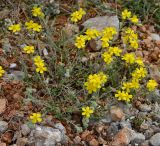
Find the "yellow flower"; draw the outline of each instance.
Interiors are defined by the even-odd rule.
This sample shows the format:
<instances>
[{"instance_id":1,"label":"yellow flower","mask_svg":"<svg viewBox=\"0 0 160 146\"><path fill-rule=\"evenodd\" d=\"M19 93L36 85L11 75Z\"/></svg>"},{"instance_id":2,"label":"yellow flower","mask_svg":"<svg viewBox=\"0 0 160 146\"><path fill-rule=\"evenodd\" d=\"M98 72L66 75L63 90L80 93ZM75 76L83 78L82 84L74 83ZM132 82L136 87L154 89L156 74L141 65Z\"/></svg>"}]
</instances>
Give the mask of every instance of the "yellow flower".
<instances>
[{"instance_id":1,"label":"yellow flower","mask_svg":"<svg viewBox=\"0 0 160 146\"><path fill-rule=\"evenodd\" d=\"M124 90L126 90L126 92L130 92L130 90L132 87L132 83L130 82L124 82L122 88Z\"/></svg>"},{"instance_id":2,"label":"yellow flower","mask_svg":"<svg viewBox=\"0 0 160 146\"><path fill-rule=\"evenodd\" d=\"M46 71L47 71L47 68L43 65L45 64L39 63L41 64L37 64L36 72L38 72L42 74Z\"/></svg>"},{"instance_id":3,"label":"yellow flower","mask_svg":"<svg viewBox=\"0 0 160 146\"><path fill-rule=\"evenodd\" d=\"M102 36L100 40L102 41L102 48L106 48L109 47L109 41L112 40L114 35L117 34L116 28L114 27L107 27L103 29L101 33Z\"/></svg>"},{"instance_id":4,"label":"yellow flower","mask_svg":"<svg viewBox=\"0 0 160 146\"><path fill-rule=\"evenodd\" d=\"M129 102L132 98L132 95L131 95L124 91L118 91L117 95L116 93L115 95L116 99L117 97L119 101L125 101Z\"/></svg>"},{"instance_id":5,"label":"yellow flower","mask_svg":"<svg viewBox=\"0 0 160 146\"><path fill-rule=\"evenodd\" d=\"M86 14L86 12L81 8L80 7L79 12L82 16Z\"/></svg>"},{"instance_id":6,"label":"yellow flower","mask_svg":"<svg viewBox=\"0 0 160 146\"><path fill-rule=\"evenodd\" d=\"M137 67L133 73L132 72L132 77L137 80L141 79L145 77L146 77L147 73L147 72L146 68L142 67L138 68Z\"/></svg>"},{"instance_id":7,"label":"yellow flower","mask_svg":"<svg viewBox=\"0 0 160 146\"><path fill-rule=\"evenodd\" d=\"M149 80L147 83L147 87L149 91L154 91L157 86L158 86L157 82L154 80Z\"/></svg>"},{"instance_id":8,"label":"yellow flower","mask_svg":"<svg viewBox=\"0 0 160 146\"><path fill-rule=\"evenodd\" d=\"M102 84L106 82L107 82L107 77L103 72L99 72L101 73L98 73L99 78L100 76L101 84Z\"/></svg>"},{"instance_id":9,"label":"yellow flower","mask_svg":"<svg viewBox=\"0 0 160 146\"><path fill-rule=\"evenodd\" d=\"M33 31L40 32L42 30L42 26L37 23L34 23L32 27Z\"/></svg>"},{"instance_id":10,"label":"yellow flower","mask_svg":"<svg viewBox=\"0 0 160 146\"><path fill-rule=\"evenodd\" d=\"M34 56L34 61L35 65L36 65L40 63L44 64L44 60L42 60L40 56L36 56L35 58Z\"/></svg>"},{"instance_id":11,"label":"yellow flower","mask_svg":"<svg viewBox=\"0 0 160 146\"><path fill-rule=\"evenodd\" d=\"M126 19L131 17L131 12L126 9L122 12L122 19Z\"/></svg>"},{"instance_id":12,"label":"yellow flower","mask_svg":"<svg viewBox=\"0 0 160 146\"><path fill-rule=\"evenodd\" d=\"M21 25L19 24L16 24L9 26L8 29L9 30L13 32L13 33L17 32L21 30Z\"/></svg>"},{"instance_id":13,"label":"yellow flower","mask_svg":"<svg viewBox=\"0 0 160 146\"><path fill-rule=\"evenodd\" d=\"M135 62L140 66L144 67L145 66L143 62L142 58L138 57L139 58L136 58Z\"/></svg>"},{"instance_id":14,"label":"yellow flower","mask_svg":"<svg viewBox=\"0 0 160 146\"><path fill-rule=\"evenodd\" d=\"M42 11L41 7L34 6L32 10L32 14L33 16L38 17L39 16L40 17L44 17L44 13Z\"/></svg>"},{"instance_id":15,"label":"yellow flower","mask_svg":"<svg viewBox=\"0 0 160 146\"><path fill-rule=\"evenodd\" d=\"M25 23L25 25L28 30L32 30L38 32L40 32L42 30L42 26L37 23L34 23L31 19L30 21Z\"/></svg>"},{"instance_id":16,"label":"yellow flower","mask_svg":"<svg viewBox=\"0 0 160 146\"><path fill-rule=\"evenodd\" d=\"M81 7L79 10L74 12L74 13L71 14L71 21L73 22L77 22L82 19L83 15L87 14L86 13Z\"/></svg>"},{"instance_id":17,"label":"yellow flower","mask_svg":"<svg viewBox=\"0 0 160 146\"><path fill-rule=\"evenodd\" d=\"M109 47L109 38L107 36L103 36L100 40L102 41L102 48L106 48Z\"/></svg>"},{"instance_id":18,"label":"yellow flower","mask_svg":"<svg viewBox=\"0 0 160 146\"><path fill-rule=\"evenodd\" d=\"M133 23L137 24L139 20L138 19L136 15L132 15L134 16L130 18L130 21Z\"/></svg>"},{"instance_id":19,"label":"yellow flower","mask_svg":"<svg viewBox=\"0 0 160 146\"><path fill-rule=\"evenodd\" d=\"M130 28L127 28L125 31L125 32L122 38L124 43L130 45L130 47L134 48L135 49L139 48L138 47L138 35L134 32L135 31Z\"/></svg>"},{"instance_id":20,"label":"yellow flower","mask_svg":"<svg viewBox=\"0 0 160 146\"><path fill-rule=\"evenodd\" d=\"M129 35L134 34L134 30L130 29L132 28L127 28L125 31L126 34L131 34Z\"/></svg>"},{"instance_id":21,"label":"yellow flower","mask_svg":"<svg viewBox=\"0 0 160 146\"><path fill-rule=\"evenodd\" d=\"M2 67L1 65L0 67L0 77L2 77L5 72Z\"/></svg>"},{"instance_id":22,"label":"yellow flower","mask_svg":"<svg viewBox=\"0 0 160 146\"><path fill-rule=\"evenodd\" d=\"M127 64L131 64L135 63L135 55L132 53L126 53L122 58L123 61L124 59Z\"/></svg>"},{"instance_id":23,"label":"yellow flower","mask_svg":"<svg viewBox=\"0 0 160 146\"><path fill-rule=\"evenodd\" d=\"M113 60L112 55L110 53L106 52L105 51L102 55L102 57L104 60L106 64L110 64Z\"/></svg>"},{"instance_id":24,"label":"yellow flower","mask_svg":"<svg viewBox=\"0 0 160 146\"><path fill-rule=\"evenodd\" d=\"M104 73L100 72L99 74L95 74L91 75L93 74L89 75L89 76L87 80L88 81L84 83L85 88L87 89L89 94L91 94L93 92L97 92L103 85L107 80L107 77Z\"/></svg>"},{"instance_id":25,"label":"yellow flower","mask_svg":"<svg viewBox=\"0 0 160 146\"><path fill-rule=\"evenodd\" d=\"M140 88L139 80L133 78L131 82L132 86L133 89L137 89Z\"/></svg>"},{"instance_id":26,"label":"yellow flower","mask_svg":"<svg viewBox=\"0 0 160 146\"><path fill-rule=\"evenodd\" d=\"M79 36L77 36L75 42L75 46L80 49L81 48L85 48L85 43L87 38L85 37L87 36L81 35Z\"/></svg>"},{"instance_id":27,"label":"yellow flower","mask_svg":"<svg viewBox=\"0 0 160 146\"><path fill-rule=\"evenodd\" d=\"M117 33L116 28L114 27L107 27L103 29L102 34L103 36L109 38L107 39L112 40L114 35L118 34Z\"/></svg>"},{"instance_id":28,"label":"yellow flower","mask_svg":"<svg viewBox=\"0 0 160 146\"><path fill-rule=\"evenodd\" d=\"M87 106L88 107L83 107L82 110L82 115L86 117L86 118L90 118L90 115L94 112L93 109Z\"/></svg>"},{"instance_id":29,"label":"yellow flower","mask_svg":"<svg viewBox=\"0 0 160 146\"><path fill-rule=\"evenodd\" d=\"M132 40L134 41L130 41L130 46L135 49L139 48L138 47L138 40Z\"/></svg>"},{"instance_id":30,"label":"yellow flower","mask_svg":"<svg viewBox=\"0 0 160 146\"><path fill-rule=\"evenodd\" d=\"M94 29L87 29L87 31L85 33L88 41L89 40L94 39L98 37L100 34L98 30Z\"/></svg>"},{"instance_id":31,"label":"yellow flower","mask_svg":"<svg viewBox=\"0 0 160 146\"><path fill-rule=\"evenodd\" d=\"M34 23L31 19L29 22L25 22L25 25L28 30L32 29L34 24Z\"/></svg>"},{"instance_id":32,"label":"yellow flower","mask_svg":"<svg viewBox=\"0 0 160 146\"><path fill-rule=\"evenodd\" d=\"M42 74L46 71L47 71L47 67L45 67L44 60L42 60L40 56L36 56L34 59L34 63L36 67L36 72L38 72Z\"/></svg>"},{"instance_id":33,"label":"yellow flower","mask_svg":"<svg viewBox=\"0 0 160 146\"><path fill-rule=\"evenodd\" d=\"M35 124L39 122L42 122L42 118L40 113L33 113L30 117L31 122Z\"/></svg>"},{"instance_id":34,"label":"yellow flower","mask_svg":"<svg viewBox=\"0 0 160 146\"><path fill-rule=\"evenodd\" d=\"M111 55L120 56L120 53L123 51L117 47L109 47L108 51Z\"/></svg>"},{"instance_id":35,"label":"yellow flower","mask_svg":"<svg viewBox=\"0 0 160 146\"><path fill-rule=\"evenodd\" d=\"M25 53L29 54L34 53L35 49L34 51L34 46L25 46L23 49Z\"/></svg>"}]
</instances>

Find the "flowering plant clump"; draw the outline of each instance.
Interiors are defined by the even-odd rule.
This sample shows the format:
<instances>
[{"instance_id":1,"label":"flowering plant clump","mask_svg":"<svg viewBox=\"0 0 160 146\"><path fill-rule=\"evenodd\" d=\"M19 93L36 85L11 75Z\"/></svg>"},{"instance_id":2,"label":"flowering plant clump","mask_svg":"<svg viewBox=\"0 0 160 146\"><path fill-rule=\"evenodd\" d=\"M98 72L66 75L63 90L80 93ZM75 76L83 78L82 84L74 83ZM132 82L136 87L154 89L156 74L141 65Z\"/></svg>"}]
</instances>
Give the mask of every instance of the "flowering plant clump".
<instances>
[{"instance_id":1,"label":"flowering plant clump","mask_svg":"<svg viewBox=\"0 0 160 146\"><path fill-rule=\"evenodd\" d=\"M15 41L15 43L12 42L11 46L17 44L17 46L8 53L7 47L11 45L7 42L7 46L4 50L5 56L7 53L12 55L16 54L21 60L16 64L20 65L25 75L24 80L27 85L26 94L32 102L37 104L41 100L40 96L46 99L38 109L44 109L48 112L54 112L55 118L61 118L65 115L70 116L73 112L73 108L81 112L83 126L87 124L94 113L97 119L104 113L103 111L109 109L106 105L107 102L112 102L117 103L118 101L125 102L131 102L135 100L137 96L144 96L150 92L154 91L158 86L158 84L155 80L151 79L148 73L148 68L142 58L136 56L139 45L138 31L131 25L139 25L140 23L137 15L126 9L121 13L122 23L120 23L120 29L111 25L102 28L98 26L86 27L81 31L81 27L76 27L83 23L83 18L86 13L84 9L80 8L71 14L69 19L73 24L68 23L68 20L62 21L62 18L66 18L67 14L63 17L55 16L55 21L51 20L49 7L47 2L46 7L42 6L40 1L38 4L31 7L30 16L23 17L25 20L16 24L17 23L9 23L6 28L7 36L16 35L11 37L11 41ZM42 121L42 117L41 113L33 113L29 118L31 122L35 124ZM0 65L0 78L4 75L6 71ZM32 92L31 87L37 91L39 92ZM19 50L19 46L23 46L21 50ZM66 30L66 34L62 32ZM18 65L15 69L19 69ZM75 31L78 34L74 35ZM21 44L28 44L25 46ZM62 30L58 28L64 28ZM5 69L7 65L4 65ZM85 19L89 16L88 14Z\"/></svg>"},{"instance_id":2,"label":"flowering plant clump","mask_svg":"<svg viewBox=\"0 0 160 146\"><path fill-rule=\"evenodd\" d=\"M30 117L31 122L34 124L41 122L42 122L42 117L41 113L33 113Z\"/></svg>"},{"instance_id":3,"label":"flowering plant clump","mask_svg":"<svg viewBox=\"0 0 160 146\"><path fill-rule=\"evenodd\" d=\"M102 41L101 42L101 47L105 49L101 55L106 65L110 65L112 63L114 64L117 60L121 61L125 68L127 64L128 69L131 68L128 75L127 76L131 77L130 79L125 77L125 81L121 81L121 87L116 91L115 96L118 100L130 102L133 98L132 92L133 94L137 89L141 88L141 80L145 78L147 75L147 71L143 62L142 58L138 57L137 58L134 52L132 52L128 53L127 50L124 51L117 46L111 46L111 42L117 33L116 29L113 27L106 27L108 28L104 28L101 32L95 29L88 29L86 30L84 35L79 35L81 36L76 37L75 46L78 48L85 48L86 42L91 40L93 39ZM105 74L104 72L100 72L103 74L104 79L100 78L100 74L91 74L89 75L87 80L84 84L85 88L88 92L89 94L96 93L100 93L96 91L98 91L104 86L105 86L106 81L110 81L110 76ZM138 44L138 35L135 31L130 28L125 28L123 32L122 33L122 39L124 44L127 49L136 49L139 47ZM132 23L137 24L139 20L138 19L136 15L132 15L131 11L128 11L126 8L122 13L122 19L124 20L129 19ZM155 82L150 80L147 84L148 91L152 91L157 85Z\"/></svg>"}]
</instances>

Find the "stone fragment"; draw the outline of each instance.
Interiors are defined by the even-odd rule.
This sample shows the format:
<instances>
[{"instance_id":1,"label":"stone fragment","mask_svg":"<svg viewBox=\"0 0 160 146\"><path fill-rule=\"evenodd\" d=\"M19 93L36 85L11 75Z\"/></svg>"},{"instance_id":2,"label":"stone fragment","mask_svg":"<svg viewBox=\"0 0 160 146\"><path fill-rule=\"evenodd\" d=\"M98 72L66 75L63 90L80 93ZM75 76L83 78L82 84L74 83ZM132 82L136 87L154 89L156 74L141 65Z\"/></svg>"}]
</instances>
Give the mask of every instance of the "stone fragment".
<instances>
[{"instance_id":1,"label":"stone fragment","mask_svg":"<svg viewBox=\"0 0 160 146\"><path fill-rule=\"evenodd\" d=\"M0 121L0 132L1 134L5 132L6 131L8 127L8 123L4 121Z\"/></svg>"},{"instance_id":2,"label":"stone fragment","mask_svg":"<svg viewBox=\"0 0 160 146\"><path fill-rule=\"evenodd\" d=\"M160 146L160 133L156 133L156 134L152 136L150 140L149 140L151 145L154 146Z\"/></svg>"},{"instance_id":3,"label":"stone fragment","mask_svg":"<svg viewBox=\"0 0 160 146\"><path fill-rule=\"evenodd\" d=\"M115 121L121 121L125 116L121 108L117 107L111 107L110 111L111 117L112 120Z\"/></svg>"}]
</instances>

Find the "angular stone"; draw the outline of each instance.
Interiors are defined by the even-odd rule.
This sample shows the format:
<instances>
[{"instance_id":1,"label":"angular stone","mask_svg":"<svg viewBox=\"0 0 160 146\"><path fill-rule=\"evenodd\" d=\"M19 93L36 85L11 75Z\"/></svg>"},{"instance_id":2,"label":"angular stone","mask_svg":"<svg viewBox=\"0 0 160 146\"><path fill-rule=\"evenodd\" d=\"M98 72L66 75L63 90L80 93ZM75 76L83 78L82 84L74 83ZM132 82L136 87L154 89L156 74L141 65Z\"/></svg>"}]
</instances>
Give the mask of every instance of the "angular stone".
<instances>
[{"instance_id":1,"label":"angular stone","mask_svg":"<svg viewBox=\"0 0 160 146\"><path fill-rule=\"evenodd\" d=\"M157 41L159 41L160 39L160 35L155 33L151 33L151 36L152 40Z\"/></svg>"},{"instance_id":2,"label":"angular stone","mask_svg":"<svg viewBox=\"0 0 160 146\"><path fill-rule=\"evenodd\" d=\"M7 129L8 127L8 123L4 121L0 121L0 133L4 133Z\"/></svg>"},{"instance_id":3,"label":"angular stone","mask_svg":"<svg viewBox=\"0 0 160 146\"><path fill-rule=\"evenodd\" d=\"M145 104L141 104L139 108L141 110L139 111L146 112L150 112L152 110L150 105Z\"/></svg>"},{"instance_id":4,"label":"angular stone","mask_svg":"<svg viewBox=\"0 0 160 146\"><path fill-rule=\"evenodd\" d=\"M141 143L145 140L145 136L144 135L140 133L136 133L134 130L127 128L122 128L124 129L120 130L114 138L114 139L111 145L114 146L127 146L130 142L135 143L133 142L137 143Z\"/></svg>"},{"instance_id":5,"label":"angular stone","mask_svg":"<svg viewBox=\"0 0 160 146\"><path fill-rule=\"evenodd\" d=\"M60 123L57 123L53 126L56 128L60 130L61 132L66 133L66 130L64 126Z\"/></svg>"},{"instance_id":6,"label":"angular stone","mask_svg":"<svg viewBox=\"0 0 160 146\"><path fill-rule=\"evenodd\" d=\"M24 124L22 125L21 126L21 131L24 136L28 135L30 132L31 131L29 127L27 126L29 125Z\"/></svg>"},{"instance_id":7,"label":"angular stone","mask_svg":"<svg viewBox=\"0 0 160 146\"><path fill-rule=\"evenodd\" d=\"M28 143L28 139L23 137L24 138L19 138L16 143L17 146L24 146Z\"/></svg>"},{"instance_id":8,"label":"angular stone","mask_svg":"<svg viewBox=\"0 0 160 146\"><path fill-rule=\"evenodd\" d=\"M89 143L89 146L99 146L99 144L97 140L96 139L92 139Z\"/></svg>"},{"instance_id":9,"label":"angular stone","mask_svg":"<svg viewBox=\"0 0 160 146\"><path fill-rule=\"evenodd\" d=\"M150 140L149 140L151 145L154 146L160 146L160 133L156 133L158 134L153 135Z\"/></svg>"},{"instance_id":10,"label":"angular stone","mask_svg":"<svg viewBox=\"0 0 160 146\"><path fill-rule=\"evenodd\" d=\"M125 116L121 108L117 107L111 107L110 111L111 117L112 120L115 121L121 121Z\"/></svg>"},{"instance_id":11,"label":"angular stone","mask_svg":"<svg viewBox=\"0 0 160 146\"><path fill-rule=\"evenodd\" d=\"M9 68L12 69L17 67L17 64L15 63L11 63Z\"/></svg>"},{"instance_id":12,"label":"angular stone","mask_svg":"<svg viewBox=\"0 0 160 146\"><path fill-rule=\"evenodd\" d=\"M54 146L58 143L67 143L68 140L66 135L58 129L53 128L44 126L36 126L36 128L35 129L31 131L29 139L30 144L34 144L36 146Z\"/></svg>"},{"instance_id":13,"label":"angular stone","mask_svg":"<svg viewBox=\"0 0 160 146\"><path fill-rule=\"evenodd\" d=\"M119 20L117 16L116 15L114 16L101 16L93 18L91 18L86 21L82 24L85 28L93 28L98 30L102 30L107 27L115 27L118 33L119 31Z\"/></svg>"}]
</instances>

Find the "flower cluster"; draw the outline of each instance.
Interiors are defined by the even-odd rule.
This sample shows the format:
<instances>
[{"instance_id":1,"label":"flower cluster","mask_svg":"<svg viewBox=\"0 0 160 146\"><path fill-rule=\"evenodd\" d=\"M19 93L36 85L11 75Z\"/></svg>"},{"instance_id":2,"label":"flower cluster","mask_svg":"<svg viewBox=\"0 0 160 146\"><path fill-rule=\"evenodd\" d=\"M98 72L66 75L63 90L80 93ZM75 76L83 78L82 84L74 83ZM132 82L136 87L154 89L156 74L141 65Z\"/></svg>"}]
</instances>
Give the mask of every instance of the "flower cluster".
<instances>
[{"instance_id":1,"label":"flower cluster","mask_svg":"<svg viewBox=\"0 0 160 146\"><path fill-rule=\"evenodd\" d=\"M83 107L82 110L82 115L86 117L86 118L90 118L90 115L95 111L93 109L87 106L88 107Z\"/></svg>"},{"instance_id":2,"label":"flower cluster","mask_svg":"<svg viewBox=\"0 0 160 146\"><path fill-rule=\"evenodd\" d=\"M25 46L23 49L25 53L30 54L34 53L35 49L34 51L34 46Z\"/></svg>"},{"instance_id":3,"label":"flower cluster","mask_svg":"<svg viewBox=\"0 0 160 146\"><path fill-rule=\"evenodd\" d=\"M25 22L25 27L26 25L27 30L32 30L36 32L40 32L42 30L42 26L40 24L36 23L32 20L28 21L30 22ZM42 11L40 7L34 6L32 10L33 17L34 16L44 17L44 13ZM17 32L21 30L21 25L19 24L14 24L10 26L9 25L8 30L9 30L13 32L13 33Z\"/></svg>"},{"instance_id":4,"label":"flower cluster","mask_svg":"<svg viewBox=\"0 0 160 146\"><path fill-rule=\"evenodd\" d=\"M133 78L130 82L124 82L122 88L124 90L129 93L131 89L138 89L140 86L139 81Z\"/></svg>"},{"instance_id":5,"label":"flower cluster","mask_svg":"<svg viewBox=\"0 0 160 146\"><path fill-rule=\"evenodd\" d=\"M147 71L145 67L138 67L140 68L136 68L135 71L132 72L132 78L133 78L137 80L144 79L142 78L146 77L147 73Z\"/></svg>"},{"instance_id":6,"label":"flower cluster","mask_svg":"<svg viewBox=\"0 0 160 146\"><path fill-rule=\"evenodd\" d=\"M30 117L31 122L34 124L39 123L37 122L42 122L42 117L41 113L33 113Z\"/></svg>"},{"instance_id":7,"label":"flower cluster","mask_svg":"<svg viewBox=\"0 0 160 146\"><path fill-rule=\"evenodd\" d=\"M98 30L94 29L87 29L85 33L86 35L86 39L88 40L95 39L100 36L100 32Z\"/></svg>"},{"instance_id":8,"label":"flower cluster","mask_svg":"<svg viewBox=\"0 0 160 146\"><path fill-rule=\"evenodd\" d=\"M106 48L109 47L109 40L110 42L113 38L113 36L117 34L116 28L114 27L109 27L105 28L102 32L102 36L101 38L102 44L102 48Z\"/></svg>"},{"instance_id":9,"label":"flower cluster","mask_svg":"<svg viewBox=\"0 0 160 146\"><path fill-rule=\"evenodd\" d=\"M134 32L135 31L130 28L127 28L124 33L123 37L122 37L124 44L128 45L126 44L130 45L128 46L134 49L137 49L138 47L138 35Z\"/></svg>"},{"instance_id":10,"label":"flower cluster","mask_svg":"<svg viewBox=\"0 0 160 146\"><path fill-rule=\"evenodd\" d=\"M25 23L25 25L28 30L32 30L36 32L40 32L42 30L42 26L40 24L33 22L35 21L30 20L30 21Z\"/></svg>"},{"instance_id":11,"label":"flower cluster","mask_svg":"<svg viewBox=\"0 0 160 146\"><path fill-rule=\"evenodd\" d=\"M40 56L36 56L34 59L34 63L36 67L36 72L38 72L42 74L46 71L47 71L47 68L44 63L44 62L43 58L42 60Z\"/></svg>"},{"instance_id":12,"label":"flower cluster","mask_svg":"<svg viewBox=\"0 0 160 146\"><path fill-rule=\"evenodd\" d=\"M5 72L2 67L1 65L0 67L0 77L2 77Z\"/></svg>"},{"instance_id":13,"label":"flower cluster","mask_svg":"<svg viewBox=\"0 0 160 146\"><path fill-rule=\"evenodd\" d=\"M155 90L155 89L158 85L156 81L154 80L149 80L147 83L147 87L149 91L151 91Z\"/></svg>"},{"instance_id":14,"label":"flower cluster","mask_svg":"<svg viewBox=\"0 0 160 146\"><path fill-rule=\"evenodd\" d=\"M127 64L131 64L135 63L135 54L131 53L127 53L122 57L122 61L123 59Z\"/></svg>"},{"instance_id":15,"label":"flower cluster","mask_svg":"<svg viewBox=\"0 0 160 146\"><path fill-rule=\"evenodd\" d=\"M82 19L83 15L87 14L86 13L81 7L79 10L72 13L71 16L71 21L73 22L77 22Z\"/></svg>"},{"instance_id":16,"label":"flower cluster","mask_svg":"<svg viewBox=\"0 0 160 146\"><path fill-rule=\"evenodd\" d=\"M136 15L133 15L133 17L131 11L128 11L126 8L122 13L122 19L126 20L127 19L131 21L132 23L137 24L139 20L138 19Z\"/></svg>"},{"instance_id":17,"label":"flower cluster","mask_svg":"<svg viewBox=\"0 0 160 146\"><path fill-rule=\"evenodd\" d=\"M115 28L113 27L108 27L106 28L101 31L99 31L95 29L87 29L85 33L85 35L81 35L76 37L75 44L76 47L79 48L85 48L86 41L89 41L93 39L100 38L100 39L102 42L102 48L106 48L109 47L109 41L111 41L112 40L114 35L118 33L117 32Z\"/></svg>"},{"instance_id":18,"label":"flower cluster","mask_svg":"<svg viewBox=\"0 0 160 146\"><path fill-rule=\"evenodd\" d=\"M123 101L127 101L128 102L132 99L132 95L131 95L124 91L118 91L116 95L115 93L115 97L119 99L117 100Z\"/></svg>"},{"instance_id":19,"label":"flower cluster","mask_svg":"<svg viewBox=\"0 0 160 146\"><path fill-rule=\"evenodd\" d=\"M102 54L102 58L103 58L105 63L108 64L110 64L113 60L113 56L120 56L120 55L122 51L122 50L117 47L109 47L107 51Z\"/></svg>"},{"instance_id":20,"label":"flower cluster","mask_svg":"<svg viewBox=\"0 0 160 146\"><path fill-rule=\"evenodd\" d=\"M42 11L41 7L34 6L32 10L32 15L36 17L44 17L44 13Z\"/></svg>"},{"instance_id":21,"label":"flower cluster","mask_svg":"<svg viewBox=\"0 0 160 146\"><path fill-rule=\"evenodd\" d=\"M123 82L122 89L123 91L122 92L120 91L119 90L117 94L115 94L115 97L118 98L118 100L123 100L128 102L129 101L132 99L132 95L129 95L129 94L131 90L132 89L136 89L140 88L140 86L139 81L145 77L146 77L147 73L147 70L143 67L138 67L140 68L136 68L134 72L133 70L132 74L131 72L132 78L130 82Z\"/></svg>"},{"instance_id":22,"label":"flower cluster","mask_svg":"<svg viewBox=\"0 0 160 146\"><path fill-rule=\"evenodd\" d=\"M19 24L14 24L10 26L9 25L8 30L9 30L13 32L13 33L17 32L21 30L21 25Z\"/></svg>"},{"instance_id":23,"label":"flower cluster","mask_svg":"<svg viewBox=\"0 0 160 146\"><path fill-rule=\"evenodd\" d=\"M81 48L85 48L85 45L87 38L85 35L79 35L81 36L77 36L75 42L75 46L80 49Z\"/></svg>"},{"instance_id":24,"label":"flower cluster","mask_svg":"<svg viewBox=\"0 0 160 146\"><path fill-rule=\"evenodd\" d=\"M85 86L88 91L89 95L90 94L93 92L97 92L103 85L107 80L107 76L102 72L101 72L97 74L93 74L89 75L88 80L87 78L87 82L84 83Z\"/></svg>"}]
</instances>

